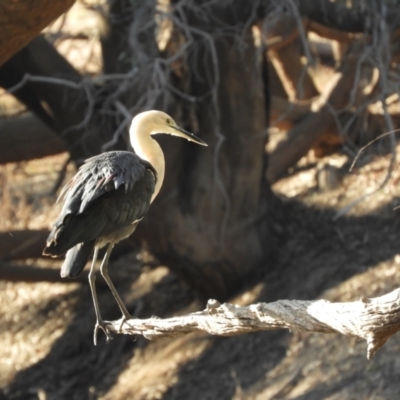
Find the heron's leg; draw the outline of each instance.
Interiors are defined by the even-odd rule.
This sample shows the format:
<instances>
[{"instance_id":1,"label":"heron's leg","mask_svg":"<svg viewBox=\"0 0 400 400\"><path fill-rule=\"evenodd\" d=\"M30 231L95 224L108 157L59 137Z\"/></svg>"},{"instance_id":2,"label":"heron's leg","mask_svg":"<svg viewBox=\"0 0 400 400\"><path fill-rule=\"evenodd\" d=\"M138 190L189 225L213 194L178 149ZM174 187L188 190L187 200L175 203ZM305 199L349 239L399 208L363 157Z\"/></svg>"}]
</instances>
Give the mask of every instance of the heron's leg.
<instances>
[{"instance_id":1,"label":"heron's leg","mask_svg":"<svg viewBox=\"0 0 400 400\"><path fill-rule=\"evenodd\" d=\"M101 316L99 308L96 290L95 283L96 278L95 275L95 265L98 255L98 248L95 246L93 258L90 270L88 277L94 305L96 317L96 323L94 333L94 344L97 345L97 333L99 328L101 328L107 337L107 341L112 338L106 327L105 323Z\"/></svg>"},{"instance_id":2,"label":"heron's leg","mask_svg":"<svg viewBox=\"0 0 400 400\"><path fill-rule=\"evenodd\" d=\"M122 313L125 321L132 318L126 308L115 287L109 276L108 271L108 261L114 245L114 243L109 243L106 253L100 267L100 271L102 275L109 287Z\"/></svg>"}]
</instances>

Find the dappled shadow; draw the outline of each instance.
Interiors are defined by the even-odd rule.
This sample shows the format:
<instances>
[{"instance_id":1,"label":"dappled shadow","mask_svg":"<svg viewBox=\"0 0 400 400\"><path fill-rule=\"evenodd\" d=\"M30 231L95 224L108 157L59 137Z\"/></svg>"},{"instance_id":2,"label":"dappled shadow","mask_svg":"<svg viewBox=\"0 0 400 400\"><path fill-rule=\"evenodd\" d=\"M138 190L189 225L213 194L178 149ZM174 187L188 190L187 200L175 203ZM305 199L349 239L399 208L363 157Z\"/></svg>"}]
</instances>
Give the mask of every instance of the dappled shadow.
<instances>
[{"instance_id":1,"label":"dappled shadow","mask_svg":"<svg viewBox=\"0 0 400 400\"><path fill-rule=\"evenodd\" d=\"M217 399L232 399L235 394L250 387L260 380L264 379L266 373L278 363L286 353L286 333L282 331L274 332L259 332L231 338L211 338L211 345L196 359L184 365L179 372L179 381L164 395L163 400L188 399L192 400Z\"/></svg>"},{"instance_id":2,"label":"dappled shadow","mask_svg":"<svg viewBox=\"0 0 400 400\"><path fill-rule=\"evenodd\" d=\"M338 381L333 382L329 384L324 383L316 385L316 386L300 396L292 397L293 400L319 400L336 395L339 395L339 399L341 397L340 394L344 387L353 383L359 377L355 374L350 374L350 375ZM357 398L357 392L352 394Z\"/></svg>"},{"instance_id":3,"label":"dappled shadow","mask_svg":"<svg viewBox=\"0 0 400 400\"><path fill-rule=\"evenodd\" d=\"M312 299L356 274L362 273L382 261L392 259L398 252L398 236L400 221L390 205L386 206L370 215L356 217L352 216L334 220L335 210L311 208L295 201L284 201L282 205L288 237L277 256L265 270L262 279L264 283L263 289L257 300L268 302L283 298ZM116 383L121 373L126 370L138 345L142 349L148 345L146 341L135 342L134 338L119 336L106 346L104 335L100 334L98 347L93 346L92 336L95 318L88 284L83 284L73 291L43 303L31 318L35 327L45 320L50 312L67 300L73 310L73 317L62 335L55 341L48 354L35 364L19 372L12 383L5 390L7 398L20 399L37 399L40 389L50 398L65 399L94 399L108 392ZM199 355L180 365L177 370L178 380L162 395L165 400L230 399L264 381L267 374L275 368L286 355L290 336L286 331L262 332L227 338L200 336L209 343ZM152 289L135 298L127 307L132 313L140 303L139 317L148 317L154 314L163 317L177 313L194 299L194 293L172 274L165 274L153 284ZM106 320L119 318L119 311L108 288L102 288L99 292L100 306ZM340 385L346 385L345 380L341 383L324 384L311 390L298 399L314 399L340 390ZM141 271L134 272L131 277L124 271L125 278L118 288L124 299L132 295L132 286ZM189 345L194 347L198 346L199 335L195 335ZM367 287L364 295L369 296ZM111 274L116 273L111 266Z\"/></svg>"},{"instance_id":4,"label":"dappled shadow","mask_svg":"<svg viewBox=\"0 0 400 400\"><path fill-rule=\"evenodd\" d=\"M19 372L12 383L5 391L10 398L19 399L37 399L39 390L51 398L68 399L89 399L91 393L106 390L115 382L119 372L130 358L135 345L131 338L122 338L118 340L113 340L109 345L105 345L104 335L100 332L98 347L93 346L93 331L95 319L93 306L90 302L90 292L87 286L82 286L65 296L61 296L57 299L52 299L41 307L36 314L30 317L34 320L45 313L54 302L62 302L74 298L73 312L74 316L71 322L66 327L65 332L53 344L48 354L37 363ZM99 294L101 309L105 311L103 315L108 316L110 309L104 301L105 297L103 293L106 289L102 289ZM116 309L112 306L112 315L119 315ZM112 301L111 297L107 296L108 300Z\"/></svg>"},{"instance_id":5,"label":"dappled shadow","mask_svg":"<svg viewBox=\"0 0 400 400\"><path fill-rule=\"evenodd\" d=\"M334 221L335 211L327 209L317 209L292 201L284 204L289 236L278 257L264 276L264 288L257 301L270 302L280 299L315 299L328 289L333 287L355 275L363 272L383 261L391 259L399 252L398 241L398 233L400 229L400 218L395 218L396 213L390 205L376 211L373 215L344 217ZM290 337L286 331L262 332L229 338L210 338L211 344L198 358L187 363L181 367L178 382L164 395L163 400L176 400L186 398L193 400L228 400L252 387L259 381L265 381L267 372L273 370L285 356ZM342 381L315 388L299 398L303 400L320 399L343 388L350 377ZM365 287L365 296L373 294ZM268 382L263 382L263 386L268 386Z\"/></svg>"},{"instance_id":6,"label":"dappled shadow","mask_svg":"<svg viewBox=\"0 0 400 400\"><path fill-rule=\"evenodd\" d=\"M336 210L312 208L297 202L290 202L285 205L290 235L288 240L282 248L278 259L279 269L271 272L273 279L267 275L265 282L265 289L261 297L262 301L272 301L284 298L309 299L317 298L326 290L333 287L355 275L363 272L383 261L390 259L399 253L398 240L398 233L400 229L400 214L397 218L398 211L393 210L393 205L389 204L374 211L374 213L362 216L349 216L335 219ZM366 297L368 292L366 287Z\"/></svg>"},{"instance_id":7,"label":"dappled shadow","mask_svg":"<svg viewBox=\"0 0 400 400\"><path fill-rule=\"evenodd\" d=\"M138 344L135 337L118 335L108 345L102 332L98 333L98 346L93 345L93 333L95 317L89 286L85 283L76 289L64 295L52 298L38 306L35 313L26 318L21 324L36 326L62 303L68 302L72 311L73 317L63 333L53 344L47 355L35 364L19 372L11 384L2 392L7 398L20 399L37 399L41 391L49 398L64 399L93 399L105 393L114 386L120 374L127 366ZM133 302L127 304L128 310L134 313L139 317L148 317L154 312L163 317L179 310L182 306L183 301L189 302L193 299L187 287L177 279L168 274L153 285L153 290L140 296ZM100 287L98 291L100 308L105 319L116 319L120 317L120 312L111 293L107 287ZM133 283L139 276L139 270L128 279L116 287L124 299L132 289ZM63 324L61 315L52 315L55 324ZM147 341L140 341L140 348L146 346ZM140 303L140 310L136 309ZM110 272L115 275L115 270Z\"/></svg>"}]
</instances>

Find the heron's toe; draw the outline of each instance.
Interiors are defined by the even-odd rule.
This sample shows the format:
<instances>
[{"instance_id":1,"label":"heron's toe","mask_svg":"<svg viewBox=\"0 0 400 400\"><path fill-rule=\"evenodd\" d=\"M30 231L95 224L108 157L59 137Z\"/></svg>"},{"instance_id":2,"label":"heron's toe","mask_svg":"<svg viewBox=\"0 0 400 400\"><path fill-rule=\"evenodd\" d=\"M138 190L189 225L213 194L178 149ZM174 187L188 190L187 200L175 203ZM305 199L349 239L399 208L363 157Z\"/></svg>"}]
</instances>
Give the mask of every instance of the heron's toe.
<instances>
[{"instance_id":1,"label":"heron's toe","mask_svg":"<svg viewBox=\"0 0 400 400\"><path fill-rule=\"evenodd\" d=\"M119 334L122 333L122 328L125 323L127 323L130 327L130 324L126 322L131 319L132 319L132 315L131 317L128 313L128 316L124 315L122 316L120 325L118 329L118 332Z\"/></svg>"},{"instance_id":2,"label":"heron's toe","mask_svg":"<svg viewBox=\"0 0 400 400\"><path fill-rule=\"evenodd\" d=\"M94 345L97 345L97 335L100 328L104 333L106 336L106 343L113 339L110 329L107 327L107 323L103 320L97 320L95 325L94 332Z\"/></svg>"}]
</instances>

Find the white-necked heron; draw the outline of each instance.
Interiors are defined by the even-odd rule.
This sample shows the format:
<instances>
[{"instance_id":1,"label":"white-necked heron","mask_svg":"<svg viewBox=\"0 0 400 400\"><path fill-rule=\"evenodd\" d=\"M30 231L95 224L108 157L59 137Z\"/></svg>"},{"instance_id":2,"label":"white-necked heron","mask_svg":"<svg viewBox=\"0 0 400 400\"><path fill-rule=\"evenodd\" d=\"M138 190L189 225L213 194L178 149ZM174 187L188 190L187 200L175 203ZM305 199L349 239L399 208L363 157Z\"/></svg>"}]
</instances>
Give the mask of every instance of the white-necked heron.
<instances>
[{"instance_id":1,"label":"white-necked heron","mask_svg":"<svg viewBox=\"0 0 400 400\"><path fill-rule=\"evenodd\" d=\"M127 151L110 151L88 159L75 175L62 190L60 197L64 197L64 202L60 216L54 225L48 238L43 254L55 257L66 255L61 271L61 276L73 278L81 273L94 250L93 258L89 274L89 280L96 316L94 339L96 345L98 328L102 328L108 339L112 338L100 313L95 286L95 266L99 249L106 245L108 246L100 267L101 273L110 288L123 315L123 322L131 317L112 283L107 271L108 261L114 244L131 235L139 222L145 215L151 203L159 192L163 182L165 169L164 155L161 148L151 135L162 133L178 136L201 145L208 146L205 142L191 133L179 127L171 117L164 112L152 110L140 113L133 119L130 130L130 140L135 153Z\"/></svg>"}]
</instances>

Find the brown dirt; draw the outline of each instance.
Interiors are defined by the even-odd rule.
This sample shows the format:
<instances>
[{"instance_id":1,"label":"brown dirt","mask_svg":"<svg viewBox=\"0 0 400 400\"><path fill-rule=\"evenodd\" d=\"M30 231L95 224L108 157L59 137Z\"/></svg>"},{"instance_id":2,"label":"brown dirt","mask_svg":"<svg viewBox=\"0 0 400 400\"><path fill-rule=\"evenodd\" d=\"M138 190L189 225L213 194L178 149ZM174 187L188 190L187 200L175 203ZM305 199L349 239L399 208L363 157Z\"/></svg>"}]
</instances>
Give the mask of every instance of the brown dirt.
<instances>
[{"instance_id":1,"label":"brown dirt","mask_svg":"<svg viewBox=\"0 0 400 400\"><path fill-rule=\"evenodd\" d=\"M218 338L203 334L192 334L182 338L149 342L144 339L119 336L106 346L103 336L96 348L92 341L94 314L88 285L75 283L49 283L31 284L0 281L0 316L1 324L0 347L0 399L162 399L166 400L283 399L397 399L400 388L399 336L395 334L370 362L366 358L366 344L347 337L318 334L292 334L283 331L255 333L231 338ZM383 180L387 171L389 155L378 156L376 152L364 155L360 161L361 167L351 174L346 174L339 168L337 189L324 191L318 188L316 176L327 162L339 166L348 161L344 154L315 163L309 158L302 161L292 175L275 185L274 190L282 199L282 206L288 221L284 228L288 235L288 239L262 280L230 301L243 304L287 298L305 299L324 298L337 301L358 300L361 296L372 297L386 293L398 286L400 281L398 238L400 221L394 208L399 204L400 191L396 172L385 189L357 204L341 218L334 218L339 210L378 186ZM140 251L112 262L111 273L119 278L118 288L132 313L140 317L155 315L162 317L186 313L204 307L195 298L190 288L163 266L156 266L146 252ZM48 194L65 158L61 156L42 161L2 167L0 171L3 217L0 228L41 228L49 226L56 213L52 204L57 196ZM119 312L108 289L101 287L99 291L99 299L105 318L119 319ZM49 260L27 260L28 264L57 268L60 262Z\"/></svg>"},{"instance_id":2,"label":"brown dirt","mask_svg":"<svg viewBox=\"0 0 400 400\"><path fill-rule=\"evenodd\" d=\"M215 400L286 399L307 400L398 399L400 391L400 336L393 336L370 362L366 358L366 343L338 335L300 334L281 331L256 333L229 338L220 338L202 334L193 334L180 338L149 342L144 339L118 336L107 346L102 335L96 348L92 339L95 317L88 285L71 282L30 284L0 281L0 399L56 399ZM287 298L306 299L325 298L335 301L345 301L384 294L400 285L399 217L395 207L400 204L400 191L396 172L386 188L358 203L339 219L334 217L349 204L377 188L387 173L388 157L375 148L373 153L364 154L355 173L343 175L348 158L343 154L321 160L309 156L303 159L289 177L277 183L273 188L281 198L286 221L281 228L287 233L288 239L259 282L229 301L243 304ZM0 167L0 193L1 199L0 230L48 228L59 211L52 187L66 159L66 155ZM117 287L133 315L144 318L154 315L162 317L187 313L203 307L191 290L164 266L155 265L144 250L111 262L111 275L117 277ZM47 35L80 71L89 75L96 74L102 68L97 38L100 33L93 12L82 21L82 8L77 2L72 19L61 19L47 30ZM99 290L99 300L105 318L114 319L121 317L109 290L103 286ZM337 188L322 191L319 177L328 162L332 164ZM6 114L24 109L4 94L0 100L0 114ZM60 261L28 259L26 264L58 269ZM316 71L317 84L323 86L332 70ZM67 37L58 37L61 22ZM82 33L88 38L89 46L78 37Z\"/></svg>"}]
</instances>

